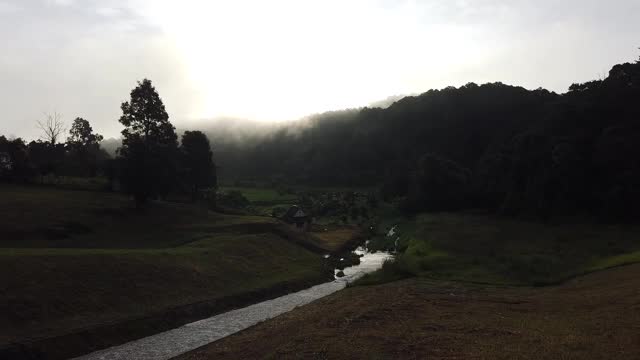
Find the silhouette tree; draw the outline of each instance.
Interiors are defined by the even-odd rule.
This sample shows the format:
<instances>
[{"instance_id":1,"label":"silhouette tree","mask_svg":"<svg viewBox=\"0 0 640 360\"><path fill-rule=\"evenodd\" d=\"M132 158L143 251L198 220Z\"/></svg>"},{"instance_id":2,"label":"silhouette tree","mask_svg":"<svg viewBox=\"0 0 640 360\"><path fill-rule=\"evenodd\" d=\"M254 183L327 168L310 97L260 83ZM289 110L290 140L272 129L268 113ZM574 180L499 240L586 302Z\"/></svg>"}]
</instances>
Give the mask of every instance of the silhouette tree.
<instances>
[{"instance_id":1,"label":"silhouette tree","mask_svg":"<svg viewBox=\"0 0 640 360\"><path fill-rule=\"evenodd\" d=\"M215 187L217 182L215 165L212 158L212 153L209 141L205 134L200 131L187 131L183 134L180 148L182 159L181 165L184 173L183 180L185 184L191 192L193 200L195 200L200 189L208 187Z\"/></svg>"},{"instance_id":2,"label":"silhouette tree","mask_svg":"<svg viewBox=\"0 0 640 360\"><path fill-rule=\"evenodd\" d=\"M143 79L130 93L131 101L122 103L121 107L123 114L119 120L126 128L122 131L123 139L122 147L118 150L122 166L121 182L125 190L134 196L136 203L140 206L151 197L164 196L175 186L177 177L177 137L174 126L169 122L169 117L162 101L149 79Z\"/></svg>"},{"instance_id":3,"label":"silhouette tree","mask_svg":"<svg viewBox=\"0 0 640 360\"><path fill-rule=\"evenodd\" d=\"M67 149L68 151L66 164L67 170L75 175L95 176L100 163L104 161L108 156L105 152L101 150L99 142L103 139L102 135L94 133L89 121L82 118L76 118L73 122L70 131L70 135L67 139Z\"/></svg>"},{"instance_id":4,"label":"silhouette tree","mask_svg":"<svg viewBox=\"0 0 640 360\"><path fill-rule=\"evenodd\" d=\"M4 136L0 136L0 180L11 181L26 182L33 174L33 168L30 162L25 142L20 138L12 139L8 139Z\"/></svg>"},{"instance_id":5,"label":"silhouette tree","mask_svg":"<svg viewBox=\"0 0 640 360\"><path fill-rule=\"evenodd\" d=\"M102 135L93 133L93 130L88 120L79 117L74 120L70 130L70 135L67 139L67 145L77 147L86 147L98 145L100 141L102 141L103 137Z\"/></svg>"},{"instance_id":6,"label":"silhouette tree","mask_svg":"<svg viewBox=\"0 0 640 360\"><path fill-rule=\"evenodd\" d=\"M61 135L65 130L64 124L61 119L61 115L55 112L52 114L45 114L45 119L42 121L37 121L37 126L41 129L43 133L42 138L43 141L49 143L53 148L56 144Z\"/></svg>"},{"instance_id":7,"label":"silhouette tree","mask_svg":"<svg viewBox=\"0 0 640 360\"><path fill-rule=\"evenodd\" d=\"M54 176L63 162L65 153L64 144L57 144L53 147L50 142L46 142L39 140L37 141L31 141L28 145L28 153L30 161L38 174L41 176L41 182L44 182L44 176L54 174Z\"/></svg>"}]
</instances>

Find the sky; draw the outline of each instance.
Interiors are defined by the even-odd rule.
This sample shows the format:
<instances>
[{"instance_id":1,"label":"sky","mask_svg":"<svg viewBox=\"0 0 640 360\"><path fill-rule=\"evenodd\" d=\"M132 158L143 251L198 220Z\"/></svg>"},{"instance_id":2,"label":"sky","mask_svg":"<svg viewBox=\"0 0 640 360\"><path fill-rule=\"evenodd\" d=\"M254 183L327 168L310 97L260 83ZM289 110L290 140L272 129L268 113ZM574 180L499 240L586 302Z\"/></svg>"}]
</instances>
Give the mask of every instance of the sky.
<instances>
[{"instance_id":1,"label":"sky","mask_svg":"<svg viewBox=\"0 0 640 360\"><path fill-rule=\"evenodd\" d=\"M95 130L108 137L117 137L122 128L118 121L121 103L129 98L130 90L143 78L151 79L163 100L172 121L177 127L219 117L243 118L260 121L288 121L318 112L363 106L393 95L421 93L433 88L499 81L532 89L540 87L563 93L571 83L603 78L614 64L637 60L640 54L640 0L307 0L200 0L0 0L0 134L34 139L40 135L35 122L51 112L59 112L68 125L76 116L90 120Z\"/></svg>"}]
</instances>

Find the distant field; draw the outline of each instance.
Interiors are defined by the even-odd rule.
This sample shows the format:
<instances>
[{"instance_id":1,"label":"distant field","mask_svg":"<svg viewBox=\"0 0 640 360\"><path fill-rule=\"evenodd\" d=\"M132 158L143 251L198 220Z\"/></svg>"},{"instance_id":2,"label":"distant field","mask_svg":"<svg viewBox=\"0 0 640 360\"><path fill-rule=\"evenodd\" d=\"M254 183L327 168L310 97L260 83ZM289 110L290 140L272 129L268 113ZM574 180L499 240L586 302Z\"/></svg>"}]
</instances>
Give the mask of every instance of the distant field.
<instances>
[{"instance_id":1,"label":"distant field","mask_svg":"<svg viewBox=\"0 0 640 360\"><path fill-rule=\"evenodd\" d=\"M221 190L228 191L239 191L252 203L256 205L269 205L284 204L295 203L298 197L294 194L280 194L275 189L269 188L238 187L222 187Z\"/></svg>"},{"instance_id":2,"label":"distant field","mask_svg":"<svg viewBox=\"0 0 640 360\"><path fill-rule=\"evenodd\" d=\"M84 177L64 176L58 176L49 175L36 179L41 185L54 186L57 188L90 190L97 191L95 190L101 191L105 190L108 184L107 178L103 177L94 177L88 178Z\"/></svg>"},{"instance_id":3,"label":"distant field","mask_svg":"<svg viewBox=\"0 0 640 360\"><path fill-rule=\"evenodd\" d=\"M362 231L356 227L352 226L327 226L326 228L323 226L316 226L317 230L311 233L323 247L330 251L339 251L350 245L354 245L357 241L364 242Z\"/></svg>"},{"instance_id":4,"label":"distant field","mask_svg":"<svg viewBox=\"0 0 640 360\"><path fill-rule=\"evenodd\" d=\"M231 229L235 227L245 231L260 231L275 220L262 217L221 215L188 205L180 204L152 203L144 210L135 209L132 201L120 194L84 191L70 191L44 187L24 187L0 185L0 247L71 247L94 248L134 248L174 246L197 239L213 230Z\"/></svg>"},{"instance_id":5,"label":"distant field","mask_svg":"<svg viewBox=\"0 0 640 360\"><path fill-rule=\"evenodd\" d=\"M0 270L3 280L0 284L0 347L10 342L49 336L140 316L167 308L199 302L295 282L317 283L328 277L321 256L276 235L271 230L275 220L261 217L220 215L187 205L152 203L143 212L132 208L129 200L116 194L61 190L51 188L4 186L0 188Z\"/></svg>"},{"instance_id":6,"label":"distant field","mask_svg":"<svg viewBox=\"0 0 640 360\"><path fill-rule=\"evenodd\" d=\"M411 220L398 221L397 235L383 241L389 242L399 237L398 245L403 252L395 266L388 266L381 272L371 276L362 282L402 277L413 275L444 279L497 284L550 284L587 272L640 261L640 226L584 224L578 223L573 224L553 225L480 215L464 214L422 214ZM387 228L393 225L387 222Z\"/></svg>"}]
</instances>

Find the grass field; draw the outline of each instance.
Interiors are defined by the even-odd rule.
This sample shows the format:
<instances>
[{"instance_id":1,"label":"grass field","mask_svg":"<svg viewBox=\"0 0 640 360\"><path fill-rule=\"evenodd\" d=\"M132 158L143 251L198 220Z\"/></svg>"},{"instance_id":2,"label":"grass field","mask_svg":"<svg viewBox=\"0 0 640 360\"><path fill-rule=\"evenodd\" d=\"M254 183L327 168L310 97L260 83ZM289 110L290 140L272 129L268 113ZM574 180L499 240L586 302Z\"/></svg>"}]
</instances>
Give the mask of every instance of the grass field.
<instances>
[{"instance_id":1,"label":"grass field","mask_svg":"<svg viewBox=\"0 0 640 360\"><path fill-rule=\"evenodd\" d=\"M416 278L374 286L360 286L347 289L182 356L180 360L226 359L297 359L302 358L325 359L578 359L640 359L640 265L631 265L586 275L559 286L541 287L511 287L478 285Z\"/></svg>"},{"instance_id":2,"label":"grass field","mask_svg":"<svg viewBox=\"0 0 640 360\"><path fill-rule=\"evenodd\" d=\"M283 283L300 281L319 282L327 276L322 257L276 235L271 230L275 223L273 219L258 217L221 215L187 205L160 203L152 203L143 211L133 208L129 200L116 194L81 191L57 190L52 188L4 186L0 188L0 272L0 345L58 334L140 316L167 308L273 287Z\"/></svg>"},{"instance_id":3,"label":"grass field","mask_svg":"<svg viewBox=\"0 0 640 360\"><path fill-rule=\"evenodd\" d=\"M385 234L395 225L394 236L378 236L370 244L376 249L393 249L397 238L398 252L396 261L385 264L383 270L365 277L348 289L182 356L181 360L241 358L340 358L363 359L409 358L512 359L594 359L609 358L634 359L640 357L639 296L640 263L640 226L573 223L559 225L537 223L477 214L422 214L411 219L404 218L387 206L382 206L376 215L380 217L378 233Z\"/></svg>"},{"instance_id":4,"label":"grass field","mask_svg":"<svg viewBox=\"0 0 640 360\"><path fill-rule=\"evenodd\" d=\"M470 214L422 214L413 219L397 223L396 234L385 242L399 238L398 245L403 252L393 265L389 264L380 272L362 280L363 283L398 279L404 276L420 276L443 279L496 284L529 285L540 285L556 283L577 275L618 265L640 262L640 226L605 225L578 223L558 225L549 225L512 219Z\"/></svg>"},{"instance_id":5,"label":"grass field","mask_svg":"<svg viewBox=\"0 0 640 360\"><path fill-rule=\"evenodd\" d=\"M119 194L84 191L68 191L44 187L24 187L0 185L0 225L0 247L38 247L131 248L174 246L191 241L212 231L220 231L224 228L259 229L275 221L273 219L247 216L231 216L213 213L206 210L183 204L154 203L142 210L134 209L133 202Z\"/></svg>"},{"instance_id":6,"label":"grass field","mask_svg":"<svg viewBox=\"0 0 640 360\"><path fill-rule=\"evenodd\" d=\"M345 226L327 225L325 226L314 226L313 232L311 233L324 248L331 252L344 250L350 247L352 248L365 240L361 230L354 226Z\"/></svg>"},{"instance_id":7,"label":"grass field","mask_svg":"<svg viewBox=\"0 0 640 360\"><path fill-rule=\"evenodd\" d=\"M272 188L236 187L222 187L221 190L226 191L240 191L253 205L266 205L289 204L295 203L298 197L294 194L282 194Z\"/></svg>"}]
</instances>

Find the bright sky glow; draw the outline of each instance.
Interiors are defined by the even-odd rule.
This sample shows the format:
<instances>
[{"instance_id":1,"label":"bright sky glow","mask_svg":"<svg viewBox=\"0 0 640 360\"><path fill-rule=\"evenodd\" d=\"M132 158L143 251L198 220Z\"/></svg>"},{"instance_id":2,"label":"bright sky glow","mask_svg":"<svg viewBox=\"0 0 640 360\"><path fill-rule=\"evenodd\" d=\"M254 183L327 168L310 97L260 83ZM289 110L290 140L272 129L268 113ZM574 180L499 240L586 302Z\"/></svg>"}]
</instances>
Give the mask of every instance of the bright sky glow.
<instances>
[{"instance_id":1,"label":"bright sky glow","mask_svg":"<svg viewBox=\"0 0 640 360\"><path fill-rule=\"evenodd\" d=\"M78 115L87 118L106 136L116 136L122 127L117 122L120 106L137 80L151 78L163 98L174 123L225 116L267 121L292 120L312 113L365 105L392 95L418 93L434 88L497 81L533 88L543 87L562 92L573 82L602 77L613 64L637 59L640 42L640 1L550 0L405 0L325 0L319 1L289 0L178 1L166 0L22 0L0 0L0 97L0 134L36 137L35 121L45 112L59 111L69 122Z\"/></svg>"}]
</instances>

